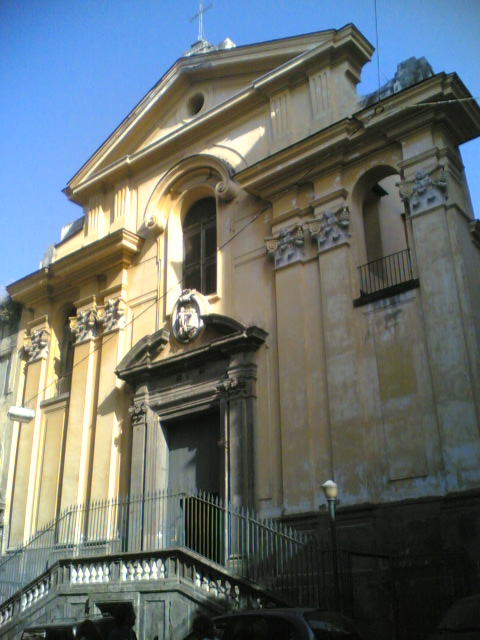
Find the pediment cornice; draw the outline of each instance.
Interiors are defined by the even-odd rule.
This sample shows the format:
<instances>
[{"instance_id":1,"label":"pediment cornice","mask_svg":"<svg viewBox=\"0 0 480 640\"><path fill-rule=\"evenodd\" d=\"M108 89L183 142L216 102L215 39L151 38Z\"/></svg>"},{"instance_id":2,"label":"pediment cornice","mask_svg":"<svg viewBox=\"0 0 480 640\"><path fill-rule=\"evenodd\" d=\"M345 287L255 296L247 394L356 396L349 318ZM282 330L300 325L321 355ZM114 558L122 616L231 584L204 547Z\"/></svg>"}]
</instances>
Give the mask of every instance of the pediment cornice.
<instances>
[{"instance_id":1,"label":"pediment cornice","mask_svg":"<svg viewBox=\"0 0 480 640\"><path fill-rule=\"evenodd\" d=\"M117 268L128 268L142 247L144 239L125 229L121 229L77 250L41 269L13 283L7 287L12 299L27 306L34 306L44 300L61 295L89 280Z\"/></svg>"},{"instance_id":2,"label":"pediment cornice","mask_svg":"<svg viewBox=\"0 0 480 640\"><path fill-rule=\"evenodd\" d=\"M180 59L129 115L72 179L64 191L69 198L79 204L84 204L87 198L101 186L106 188L117 180L150 165L170 153L176 153L199 137L204 137L217 130L261 104L268 102L270 94L292 85L293 78L305 78L312 66L323 63L332 64L337 60L349 59L353 72L359 70L370 58L374 49L353 25L348 25L337 31L332 30L295 38L226 50ZM121 145L125 146L129 137L133 139L135 131L142 128L142 123L152 117L152 113L161 113L167 103L178 97L180 91L194 81L226 77L248 72L252 75L252 70L258 72L258 76L228 99L169 132L148 146L128 152L109 162L109 155L113 158L115 149Z\"/></svg>"}]
</instances>

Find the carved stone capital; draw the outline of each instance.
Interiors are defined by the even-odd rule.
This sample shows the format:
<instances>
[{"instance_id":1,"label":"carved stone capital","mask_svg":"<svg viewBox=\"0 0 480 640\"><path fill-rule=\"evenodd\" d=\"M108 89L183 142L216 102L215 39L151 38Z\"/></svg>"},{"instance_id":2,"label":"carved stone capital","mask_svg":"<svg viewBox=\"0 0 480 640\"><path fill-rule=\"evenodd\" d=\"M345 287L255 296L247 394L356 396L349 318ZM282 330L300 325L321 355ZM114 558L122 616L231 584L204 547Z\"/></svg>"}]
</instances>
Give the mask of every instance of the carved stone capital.
<instances>
[{"instance_id":1,"label":"carved stone capital","mask_svg":"<svg viewBox=\"0 0 480 640\"><path fill-rule=\"evenodd\" d=\"M125 304L121 298L117 298L115 299L109 299L102 310L100 310L98 315L99 321L103 326L105 332L117 329L123 328L125 321Z\"/></svg>"},{"instance_id":2,"label":"carved stone capital","mask_svg":"<svg viewBox=\"0 0 480 640\"><path fill-rule=\"evenodd\" d=\"M129 415L130 413L132 423L132 427L137 426L141 426L145 424L146 418L147 408L148 408L146 403L142 402L143 403L136 404L128 409Z\"/></svg>"},{"instance_id":3,"label":"carved stone capital","mask_svg":"<svg viewBox=\"0 0 480 640\"><path fill-rule=\"evenodd\" d=\"M406 201L409 205L411 216L425 211L432 207L442 204L447 200L447 184L445 171L441 167L429 172L423 169L418 169L415 173L414 180L408 180L397 183L402 201Z\"/></svg>"},{"instance_id":4,"label":"carved stone capital","mask_svg":"<svg viewBox=\"0 0 480 640\"><path fill-rule=\"evenodd\" d=\"M350 214L347 206L343 206L335 211L330 210L326 210L312 219L306 221L312 240L317 241L317 250L320 252L347 241L349 237L348 229L350 224Z\"/></svg>"},{"instance_id":5,"label":"carved stone capital","mask_svg":"<svg viewBox=\"0 0 480 640\"><path fill-rule=\"evenodd\" d=\"M75 337L75 342L78 343L96 338L99 321L98 315L96 309L92 308L92 309L80 311L76 317L71 319L70 324L71 329Z\"/></svg>"},{"instance_id":6,"label":"carved stone capital","mask_svg":"<svg viewBox=\"0 0 480 640\"><path fill-rule=\"evenodd\" d=\"M248 381L246 376L242 374L234 374L223 380L216 386L217 390L225 394L228 399L234 399L244 397L248 394Z\"/></svg>"},{"instance_id":7,"label":"carved stone capital","mask_svg":"<svg viewBox=\"0 0 480 640\"><path fill-rule=\"evenodd\" d=\"M303 229L299 224L291 229L283 228L276 237L269 237L264 239L269 257L273 259L275 267L279 267L296 261L301 257L302 253L301 249L304 244L304 234Z\"/></svg>"},{"instance_id":8,"label":"carved stone capital","mask_svg":"<svg viewBox=\"0 0 480 640\"><path fill-rule=\"evenodd\" d=\"M30 361L32 361L41 358L46 358L48 354L49 348L50 332L46 329L33 330L30 335L26 337L28 342L24 345L24 350Z\"/></svg>"}]
</instances>

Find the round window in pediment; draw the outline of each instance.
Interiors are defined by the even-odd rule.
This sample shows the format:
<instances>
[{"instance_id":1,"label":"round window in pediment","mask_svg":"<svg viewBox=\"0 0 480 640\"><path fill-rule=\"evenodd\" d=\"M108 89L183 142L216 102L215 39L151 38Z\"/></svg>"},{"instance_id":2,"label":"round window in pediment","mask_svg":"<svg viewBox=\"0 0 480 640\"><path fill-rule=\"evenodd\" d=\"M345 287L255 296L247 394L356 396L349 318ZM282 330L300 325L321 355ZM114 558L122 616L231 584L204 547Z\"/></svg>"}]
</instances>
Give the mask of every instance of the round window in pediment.
<instances>
[{"instance_id":1,"label":"round window in pediment","mask_svg":"<svg viewBox=\"0 0 480 640\"><path fill-rule=\"evenodd\" d=\"M191 97L187 103L187 111L188 117L194 117L200 112L203 107L205 102L205 96L201 93L196 93Z\"/></svg>"}]
</instances>

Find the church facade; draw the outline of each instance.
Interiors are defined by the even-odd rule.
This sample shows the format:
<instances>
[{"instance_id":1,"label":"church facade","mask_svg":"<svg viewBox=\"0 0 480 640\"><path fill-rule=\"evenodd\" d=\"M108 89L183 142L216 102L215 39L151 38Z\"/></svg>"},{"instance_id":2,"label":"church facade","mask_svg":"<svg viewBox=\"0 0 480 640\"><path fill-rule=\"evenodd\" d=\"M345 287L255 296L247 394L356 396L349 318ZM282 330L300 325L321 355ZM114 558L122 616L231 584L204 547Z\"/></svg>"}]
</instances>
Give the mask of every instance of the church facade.
<instances>
[{"instance_id":1,"label":"church facade","mask_svg":"<svg viewBox=\"0 0 480 640\"><path fill-rule=\"evenodd\" d=\"M32 423L13 423L4 550L16 548L72 505L191 488L307 531L319 531L327 523L321 484L331 478L339 485L338 532L343 543L359 540L377 548L463 549L472 559L480 541L480 227L472 210L458 146L480 134L480 110L456 74L433 74L420 64L421 76L395 83L377 99L358 96L355 86L374 49L354 26L242 47L208 47L179 59L70 181L64 193L83 210L38 271L10 285L9 293L23 308L25 361L16 402L36 410Z\"/></svg>"}]
</instances>

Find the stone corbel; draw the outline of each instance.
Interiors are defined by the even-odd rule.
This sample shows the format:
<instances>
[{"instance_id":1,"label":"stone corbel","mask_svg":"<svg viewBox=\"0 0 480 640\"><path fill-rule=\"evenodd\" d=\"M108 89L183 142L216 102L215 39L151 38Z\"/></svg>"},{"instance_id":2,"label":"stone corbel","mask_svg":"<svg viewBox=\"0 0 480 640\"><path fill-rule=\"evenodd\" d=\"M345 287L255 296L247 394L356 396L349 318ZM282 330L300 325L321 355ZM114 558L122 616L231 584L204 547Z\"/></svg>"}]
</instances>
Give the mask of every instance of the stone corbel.
<instances>
[{"instance_id":1,"label":"stone corbel","mask_svg":"<svg viewBox=\"0 0 480 640\"><path fill-rule=\"evenodd\" d=\"M445 203L448 196L447 191L447 187L446 174L443 167L439 167L429 172L424 169L418 169L415 173L414 180L409 180L401 181L397 183L402 201L404 201L409 205L410 215L415 215L423 212L435 206Z\"/></svg>"},{"instance_id":2,"label":"stone corbel","mask_svg":"<svg viewBox=\"0 0 480 640\"><path fill-rule=\"evenodd\" d=\"M286 228L281 229L277 237L268 237L263 240L265 240L268 256L274 260L275 268L291 263L295 262L302 256L302 248L304 244L304 232L301 225L297 225L290 230Z\"/></svg>"},{"instance_id":3,"label":"stone corbel","mask_svg":"<svg viewBox=\"0 0 480 640\"><path fill-rule=\"evenodd\" d=\"M50 331L44 328L37 330L32 330L30 334L25 336L26 342L24 346L24 351L30 362L42 358L48 357L50 337Z\"/></svg>"},{"instance_id":4,"label":"stone corbel","mask_svg":"<svg viewBox=\"0 0 480 640\"><path fill-rule=\"evenodd\" d=\"M306 221L312 240L317 241L317 250L320 252L348 241L349 235L348 231L350 223L350 214L347 206L344 205L334 211L330 210L326 210L312 219Z\"/></svg>"},{"instance_id":5,"label":"stone corbel","mask_svg":"<svg viewBox=\"0 0 480 640\"><path fill-rule=\"evenodd\" d=\"M125 324L125 303L120 297L115 299L109 299L105 304L103 308L98 311L98 322L103 325L104 332L107 332L123 328Z\"/></svg>"},{"instance_id":6,"label":"stone corbel","mask_svg":"<svg viewBox=\"0 0 480 640\"><path fill-rule=\"evenodd\" d=\"M99 317L95 308L85 310L79 311L76 317L70 319L70 325L71 329L75 337L76 344L88 340L96 339L99 323Z\"/></svg>"}]
</instances>

